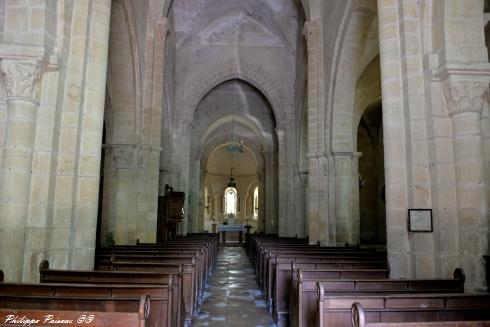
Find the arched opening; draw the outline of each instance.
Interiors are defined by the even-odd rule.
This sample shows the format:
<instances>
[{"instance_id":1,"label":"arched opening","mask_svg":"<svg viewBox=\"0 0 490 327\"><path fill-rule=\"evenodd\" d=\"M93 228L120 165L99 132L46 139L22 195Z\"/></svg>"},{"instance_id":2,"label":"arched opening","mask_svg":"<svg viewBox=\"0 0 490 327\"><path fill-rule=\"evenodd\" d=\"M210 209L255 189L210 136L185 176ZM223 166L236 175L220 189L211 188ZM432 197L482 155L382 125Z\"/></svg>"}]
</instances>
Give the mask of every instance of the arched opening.
<instances>
[{"instance_id":1,"label":"arched opening","mask_svg":"<svg viewBox=\"0 0 490 327\"><path fill-rule=\"evenodd\" d=\"M360 240L362 244L386 244L386 238L385 190L384 181L384 162L383 139L382 112L381 101L378 100L368 106L361 117L357 131L357 150L362 153L358 163L359 171L359 197L360 219Z\"/></svg>"},{"instance_id":2,"label":"arched opening","mask_svg":"<svg viewBox=\"0 0 490 327\"><path fill-rule=\"evenodd\" d=\"M194 224L199 229L211 231L223 223L234 224L253 225L252 232L264 231L266 209L276 213L277 207L273 207L274 200L265 199L266 195L265 188L269 188L271 198L277 193L277 154L278 150L275 132L275 118L270 105L266 98L258 89L244 81L236 79L221 83L206 94L200 102L195 112L192 127L192 152L200 157L199 168L190 170L190 183L200 190L200 206L196 208L196 216L203 220ZM239 150L229 145L234 142L239 145Z\"/></svg>"}]
</instances>

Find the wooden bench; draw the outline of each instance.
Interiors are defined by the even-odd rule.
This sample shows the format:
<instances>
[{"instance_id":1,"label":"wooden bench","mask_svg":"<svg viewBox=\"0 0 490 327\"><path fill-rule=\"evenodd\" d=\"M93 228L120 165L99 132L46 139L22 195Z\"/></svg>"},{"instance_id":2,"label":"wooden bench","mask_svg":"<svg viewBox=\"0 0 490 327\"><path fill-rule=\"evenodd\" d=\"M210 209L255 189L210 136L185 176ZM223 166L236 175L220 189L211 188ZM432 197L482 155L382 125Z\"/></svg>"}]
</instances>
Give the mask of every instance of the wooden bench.
<instances>
[{"instance_id":1,"label":"wooden bench","mask_svg":"<svg viewBox=\"0 0 490 327\"><path fill-rule=\"evenodd\" d=\"M181 271L165 273L138 272L96 271L66 270L57 270L49 268L49 264L47 260L43 260L40 265L39 270L41 283L55 283L96 284L148 284L169 285L170 289L170 302L171 308L169 314L171 315L170 320L170 326L183 326L190 323L185 321L185 315L181 283Z\"/></svg>"},{"instance_id":2,"label":"wooden bench","mask_svg":"<svg viewBox=\"0 0 490 327\"><path fill-rule=\"evenodd\" d=\"M139 312L142 296L150 296L152 307L146 321L146 327L171 327L170 314L171 306L168 286L148 284L143 285L113 284L96 285L92 284L59 284L43 283L39 284L23 283L0 283L0 308L8 310L31 310L56 311L61 310L66 311L89 312Z\"/></svg>"},{"instance_id":3,"label":"wooden bench","mask_svg":"<svg viewBox=\"0 0 490 327\"><path fill-rule=\"evenodd\" d=\"M396 319L396 315L390 315L390 322L376 322L366 323L366 314L364 308L360 303L356 302L352 306L351 310L352 314L352 327L402 327L400 326L409 327L486 327L490 326L490 320L477 320L447 321L421 320L425 317L417 318L417 322L413 322L399 321ZM389 311L387 310L381 313L380 319L382 319L383 315L386 316ZM454 315L451 319L458 319ZM431 319L429 315L429 319Z\"/></svg>"},{"instance_id":4,"label":"wooden bench","mask_svg":"<svg viewBox=\"0 0 490 327\"><path fill-rule=\"evenodd\" d=\"M266 274L267 281L264 287L264 291L269 311L276 316L278 306L281 301L285 301L284 307L288 307L289 295L294 272L292 268L292 264L302 267L316 267L326 269L337 269L341 270L352 269L386 269L386 261L382 260L376 260L368 258L356 257L346 258L332 257L326 256L300 256L296 257L282 256L275 257ZM276 313L273 312L275 308Z\"/></svg>"},{"instance_id":5,"label":"wooden bench","mask_svg":"<svg viewBox=\"0 0 490 327\"><path fill-rule=\"evenodd\" d=\"M274 272L278 257L289 258L325 257L330 259L337 258L340 260L338 261L356 259L373 262L374 261L382 261L386 267L386 253L380 254L376 252L368 251L369 252L347 250L328 248L323 249L317 248L316 249L306 250L291 249L285 250L275 250L273 249L265 251L259 260L258 274L260 285L265 289L266 284L270 282L274 278L269 274Z\"/></svg>"},{"instance_id":6,"label":"wooden bench","mask_svg":"<svg viewBox=\"0 0 490 327\"><path fill-rule=\"evenodd\" d=\"M202 263L192 256L183 254L179 255L165 254L161 255L159 254L147 255L145 251L140 254L133 254L129 255L123 254L114 254L108 259L104 257L103 260L97 260L95 266L96 270L111 270L114 262L136 262L159 263L181 264L186 267L186 270L191 270L193 284L192 284L194 296L196 301L200 301L202 293L203 293L205 284L205 277L206 273L202 264Z\"/></svg>"},{"instance_id":7,"label":"wooden bench","mask_svg":"<svg viewBox=\"0 0 490 327\"><path fill-rule=\"evenodd\" d=\"M190 254L195 255L198 261L204 264L206 275L207 276L214 266L215 258L214 250L211 249L202 244L188 243L183 244L170 244L150 246L137 246L133 245L117 246L106 248L101 248L96 250L96 260L109 256L109 257L113 254L137 254L144 253L149 255L166 254L164 253L173 254Z\"/></svg>"},{"instance_id":8,"label":"wooden bench","mask_svg":"<svg viewBox=\"0 0 490 327\"><path fill-rule=\"evenodd\" d=\"M281 303L281 298L278 299L279 304L277 310L279 315L287 316L280 319L282 320L286 319L290 322L290 326L300 326L304 327L313 326L316 320L317 302L317 296L316 285L318 281L331 280L353 280L368 279L372 280L387 279L389 276L389 271L386 269L375 269L343 270L336 269L324 270L304 270L300 266L292 264L295 277L292 280L290 293L289 308Z\"/></svg>"},{"instance_id":9,"label":"wooden bench","mask_svg":"<svg viewBox=\"0 0 490 327\"><path fill-rule=\"evenodd\" d=\"M351 327L351 307L356 302L360 303L365 309L366 322L405 322L430 321L486 320L490 320L490 294L486 293L474 294L457 293L451 294L431 294L361 295L335 296L326 294L321 283L318 283L318 301L317 322L316 326L321 327L333 326L340 327Z\"/></svg>"},{"instance_id":10,"label":"wooden bench","mask_svg":"<svg viewBox=\"0 0 490 327\"><path fill-rule=\"evenodd\" d=\"M51 326L55 325L72 326L107 327L149 327L148 320L150 313L150 299L148 295L141 295L137 310L132 312L104 311L66 310L63 304L63 310L56 308L56 305L52 305L49 310L29 309L16 309L0 308L0 325L5 326L11 325L34 326ZM106 309L105 306L100 309Z\"/></svg>"},{"instance_id":11,"label":"wooden bench","mask_svg":"<svg viewBox=\"0 0 490 327\"><path fill-rule=\"evenodd\" d=\"M187 264L169 263L155 262L121 261L113 261L111 267L111 271L123 271L146 272L167 273L170 271L182 271L182 293L184 302L185 314L185 318L186 322L191 321L193 315L197 313L197 305L195 281L195 273L194 275L192 265Z\"/></svg>"},{"instance_id":12,"label":"wooden bench","mask_svg":"<svg viewBox=\"0 0 490 327\"><path fill-rule=\"evenodd\" d=\"M297 289L297 293L293 294L296 298L293 303L298 303L292 310L292 316L293 326L301 326L305 327L314 324L317 310L316 298L317 284L320 283L324 290L325 296L348 295L364 295L387 294L422 293L464 293L464 287L465 277L462 270L458 268L453 272L454 279L369 279L368 275L353 279L329 279L330 275L323 279L305 279L302 271L298 269L299 279Z\"/></svg>"}]
</instances>

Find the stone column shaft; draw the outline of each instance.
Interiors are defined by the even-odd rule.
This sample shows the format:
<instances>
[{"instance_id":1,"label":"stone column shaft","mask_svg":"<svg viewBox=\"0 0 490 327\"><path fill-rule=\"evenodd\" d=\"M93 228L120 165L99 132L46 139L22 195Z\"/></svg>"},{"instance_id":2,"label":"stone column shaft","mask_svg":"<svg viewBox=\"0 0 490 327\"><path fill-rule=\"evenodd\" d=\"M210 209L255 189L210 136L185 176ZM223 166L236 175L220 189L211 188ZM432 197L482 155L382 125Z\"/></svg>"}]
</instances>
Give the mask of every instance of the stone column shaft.
<instances>
[{"instance_id":1,"label":"stone column shaft","mask_svg":"<svg viewBox=\"0 0 490 327\"><path fill-rule=\"evenodd\" d=\"M394 278L402 277L407 278L412 276L412 266L406 221L409 195L408 186L407 140L406 128L407 124L405 115L407 110L403 85L402 66L403 50L400 43L403 31L398 28L403 18L399 9L399 0L378 0L378 16L380 51L380 61L382 88L383 140L384 147L385 177L387 242L388 254L391 267L390 276Z\"/></svg>"},{"instance_id":2,"label":"stone column shaft","mask_svg":"<svg viewBox=\"0 0 490 327\"><path fill-rule=\"evenodd\" d=\"M484 184L483 167L482 137L481 132L481 114L484 98L488 88L488 82L470 81L453 81L449 79L444 86L444 89L450 115L452 119L454 146L458 215L459 237L459 251L460 263L467 277L465 288L483 290L485 283L484 265L482 256L486 253L488 245L487 234L488 230L486 197Z\"/></svg>"},{"instance_id":3,"label":"stone column shaft","mask_svg":"<svg viewBox=\"0 0 490 327\"><path fill-rule=\"evenodd\" d=\"M305 23L303 32L306 38L308 66L308 82L307 89L308 103L307 107L308 121L308 148L307 152L308 166L308 185L306 195L306 227L311 245L320 241L328 242L328 228L332 226L327 226L328 214L328 203L326 210L321 211L322 193L324 204L329 202L324 200L328 189L328 184L321 173L322 169L322 163L320 158L323 156L321 146L324 142L323 138L323 126L319 124L324 110L323 105L323 53L321 29L321 23L317 21L309 21Z\"/></svg>"},{"instance_id":4,"label":"stone column shaft","mask_svg":"<svg viewBox=\"0 0 490 327\"><path fill-rule=\"evenodd\" d=\"M23 280L23 273L25 246L28 236L27 224L28 218L31 172L39 94L39 89L41 70L39 63L32 61L2 60L1 69L5 76L7 92L7 111L6 140L4 148L0 173L0 239L4 239L0 244L0 267L4 272L7 280L13 280L18 281Z\"/></svg>"}]
</instances>

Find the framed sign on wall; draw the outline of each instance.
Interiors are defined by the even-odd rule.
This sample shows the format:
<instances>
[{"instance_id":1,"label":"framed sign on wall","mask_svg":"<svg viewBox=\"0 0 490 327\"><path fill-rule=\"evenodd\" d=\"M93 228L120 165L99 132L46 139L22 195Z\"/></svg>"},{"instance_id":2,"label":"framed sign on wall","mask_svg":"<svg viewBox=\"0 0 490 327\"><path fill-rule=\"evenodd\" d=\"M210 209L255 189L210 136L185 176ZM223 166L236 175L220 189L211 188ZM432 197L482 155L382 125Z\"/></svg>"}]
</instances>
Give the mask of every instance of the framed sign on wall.
<instances>
[{"instance_id":1,"label":"framed sign on wall","mask_svg":"<svg viewBox=\"0 0 490 327\"><path fill-rule=\"evenodd\" d=\"M408 228L409 232L433 232L432 209L408 209Z\"/></svg>"}]
</instances>

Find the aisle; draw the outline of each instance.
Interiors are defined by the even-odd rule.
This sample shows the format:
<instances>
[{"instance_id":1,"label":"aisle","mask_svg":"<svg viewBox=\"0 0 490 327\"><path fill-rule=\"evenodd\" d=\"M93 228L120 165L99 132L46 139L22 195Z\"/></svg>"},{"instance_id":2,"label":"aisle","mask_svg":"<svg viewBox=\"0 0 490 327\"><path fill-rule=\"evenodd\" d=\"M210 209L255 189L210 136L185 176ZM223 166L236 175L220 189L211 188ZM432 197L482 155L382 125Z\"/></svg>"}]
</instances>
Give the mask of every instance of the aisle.
<instances>
[{"instance_id":1,"label":"aisle","mask_svg":"<svg viewBox=\"0 0 490 327\"><path fill-rule=\"evenodd\" d=\"M198 317L193 320L192 327L198 327L202 326L219 327L276 327L273 321L266 311L266 307L263 296L256 283L254 272L245 254L245 251L240 247L225 247L220 249L215 270L210 278L204 295L205 300L202 306Z\"/></svg>"}]
</instances>

